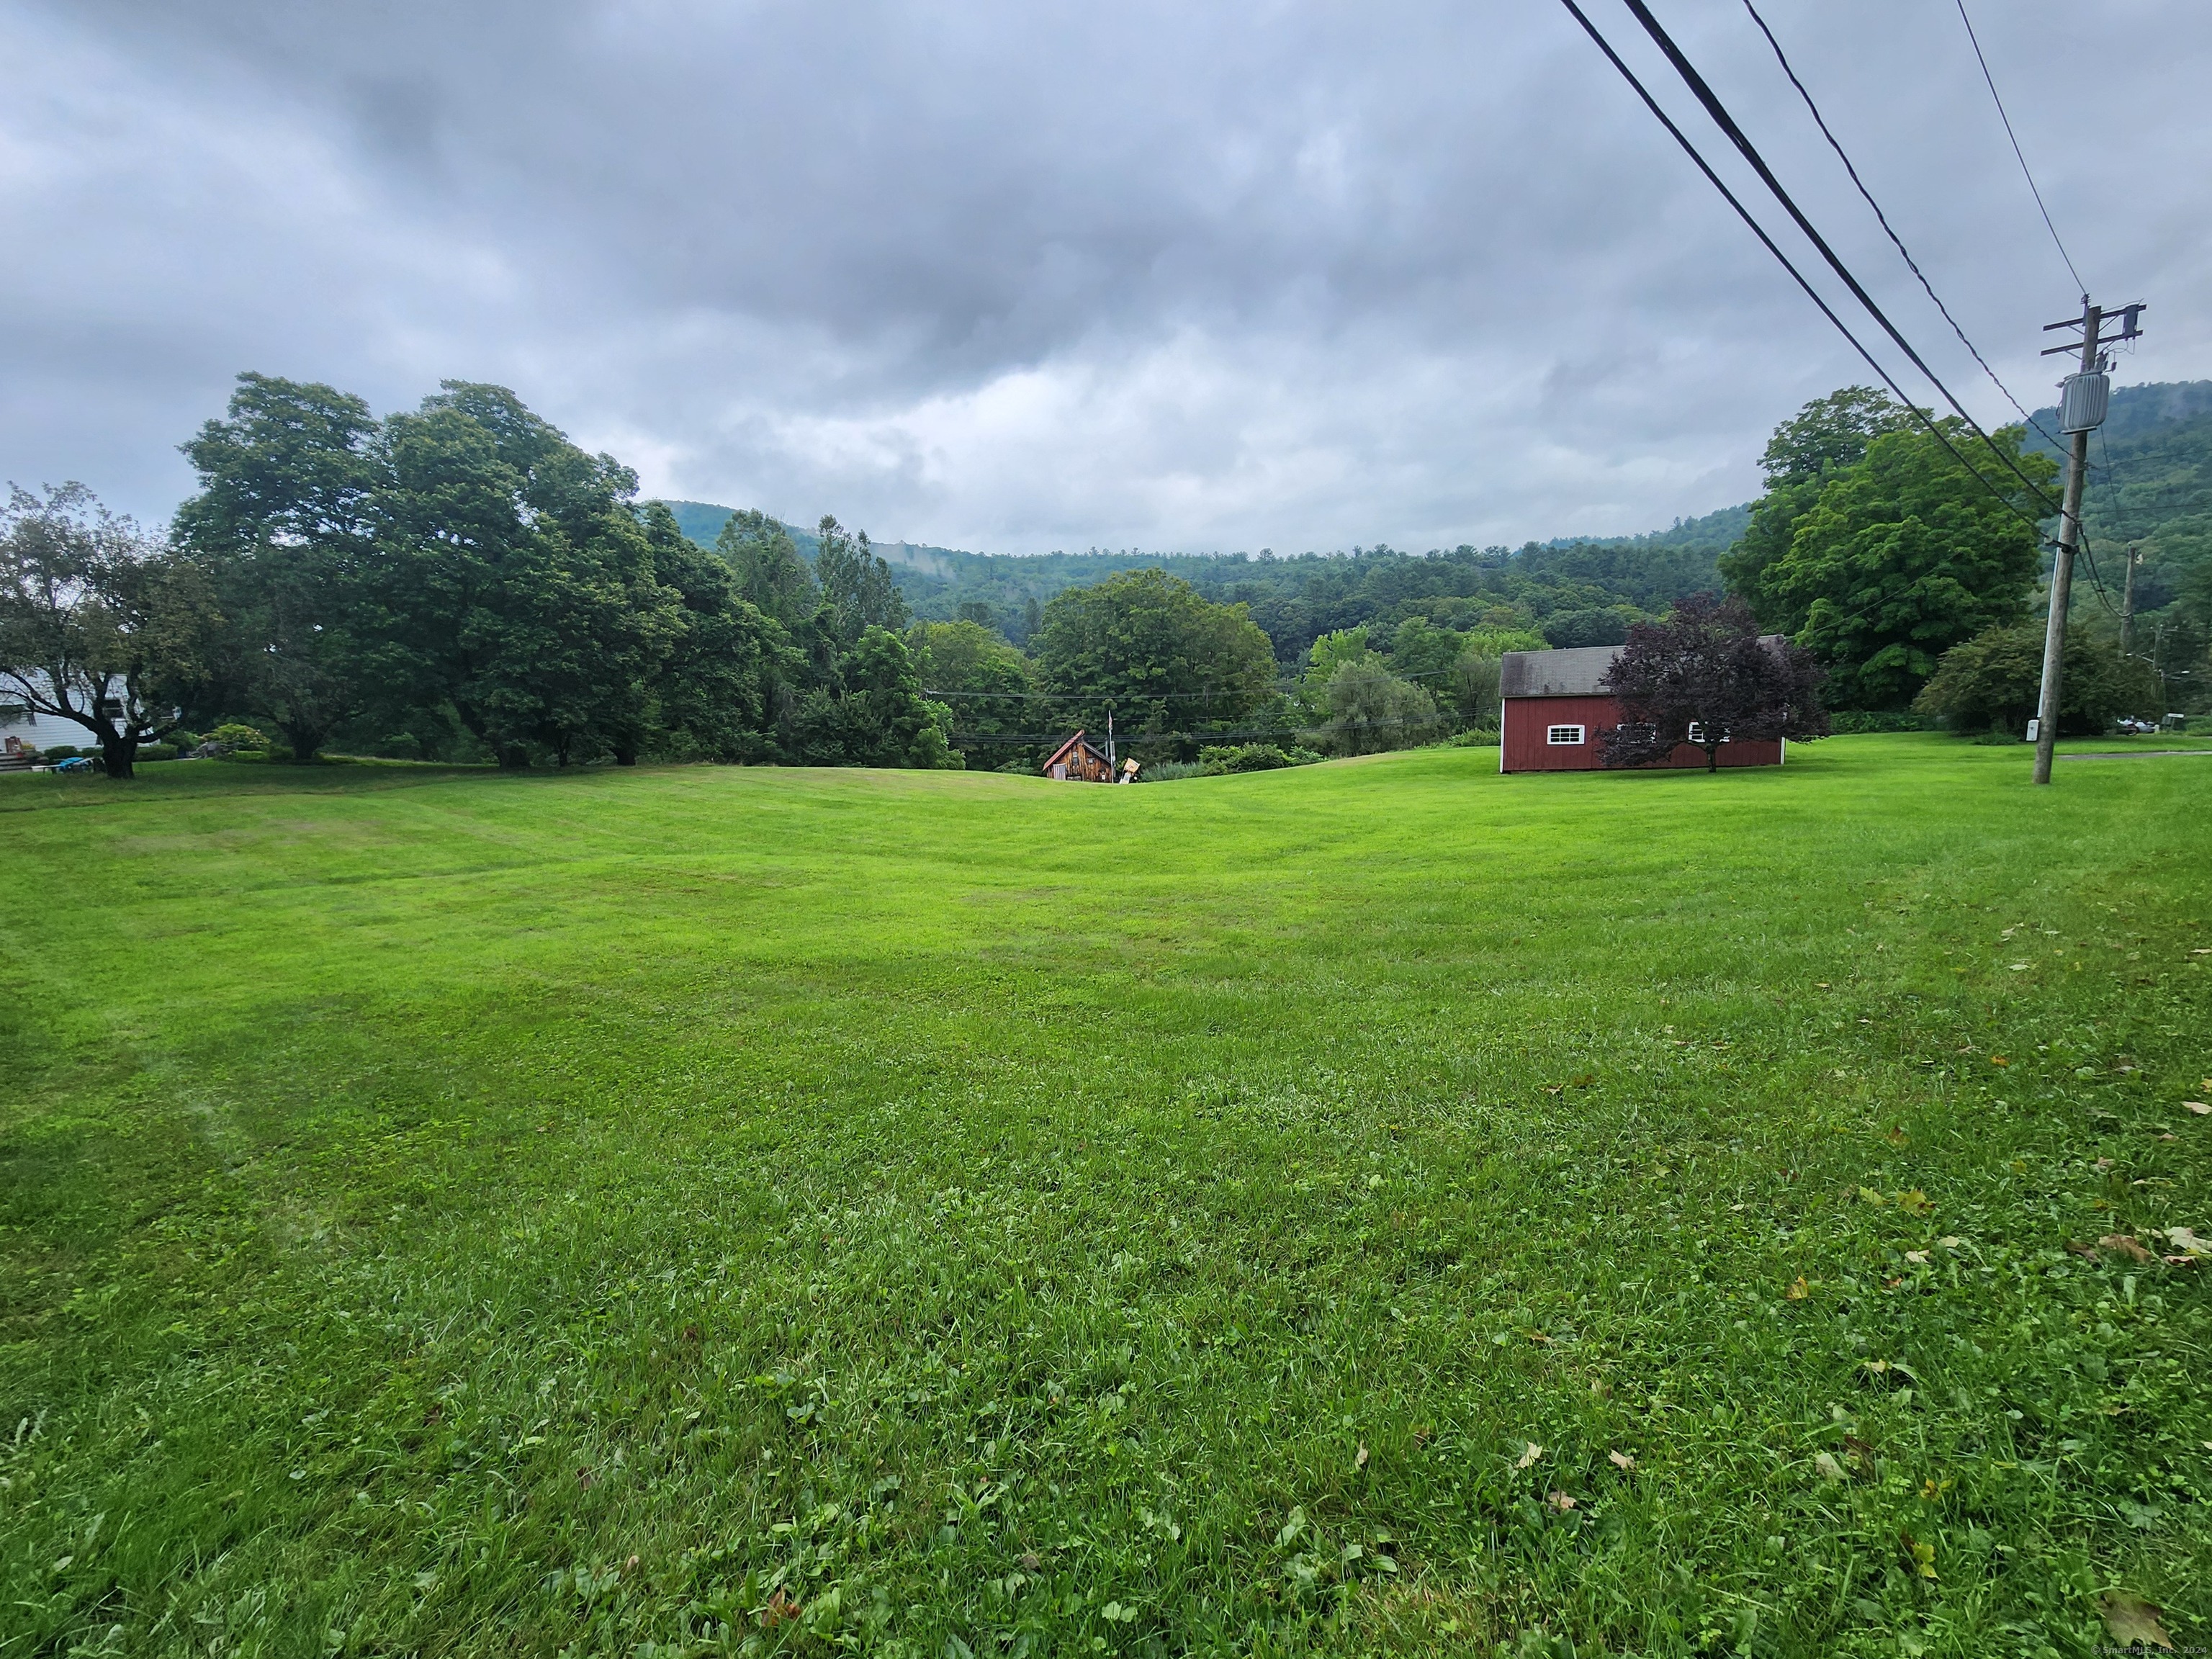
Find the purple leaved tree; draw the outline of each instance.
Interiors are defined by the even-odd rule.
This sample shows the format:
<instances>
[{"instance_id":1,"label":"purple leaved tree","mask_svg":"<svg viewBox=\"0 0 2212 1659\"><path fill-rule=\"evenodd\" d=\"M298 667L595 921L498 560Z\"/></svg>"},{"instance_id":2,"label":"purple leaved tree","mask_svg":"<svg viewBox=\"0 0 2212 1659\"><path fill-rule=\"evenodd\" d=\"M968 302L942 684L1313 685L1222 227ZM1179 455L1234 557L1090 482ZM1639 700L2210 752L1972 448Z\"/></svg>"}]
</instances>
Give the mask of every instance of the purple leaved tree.
<instances>
[{"instance_id":1,"label":"purple leaved tree","mask_svg":"<svg viewBox=\"0 0 2212 1659\"><path fill-rule=\"evenodd\" d=\"M1759 636L1753 613L1741 599L1702 594L1681 599L1663 622L1635 623L1601 685L1621 703L1622 724L1602 735L1605 764L1611 769L1661 763L1686 742L1705 750L1710 770L1716 770L1723 742L1812 738L1827 735L1830 723L1817 695L1823 672L1808 652L1779 635Z\"/></svg>"}]
</instances>

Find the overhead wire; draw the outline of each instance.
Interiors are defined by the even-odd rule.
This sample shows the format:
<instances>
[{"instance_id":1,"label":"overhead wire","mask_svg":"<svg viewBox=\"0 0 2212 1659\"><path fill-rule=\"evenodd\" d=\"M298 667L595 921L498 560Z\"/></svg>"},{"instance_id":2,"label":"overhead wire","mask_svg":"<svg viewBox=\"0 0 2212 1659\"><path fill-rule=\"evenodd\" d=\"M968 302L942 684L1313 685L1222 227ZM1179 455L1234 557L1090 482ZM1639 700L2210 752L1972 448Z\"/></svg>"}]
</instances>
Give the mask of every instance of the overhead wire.
<instances>
[{"instance_id":1,"label":"overhead wire","mask_svg":"<svg viewBox=\"0 0 2212 1659\"><path fill-rule=\"evenodd\" d=\"M2086 295L2088 287L2080 276L2057 230L2013 128L1963 1L1956 0L1958 11L2020 166L2052 240L2077 288Z\"/></svg>"},{"instance_id":2,"label":"overhead wire","mask_svg":"<svg viewBox=\"0 0 2212 1659\"><path fill-rule=\"evenodd\" d=\"M2008 494L1985 477L1957 448L1929 414L1913 403L1895 378L1858 337L1718 174L1574 0L1560 2L1706 179L1822 313L1894 394L1907 413L1928 430L1940 446L2003 507L2044 538L2040 520L2017 507Z\"/></svg>"},{"instance_id":3,"label":"overhead wire","mask_svg":"<svg viewBox=\"0 0 2212 1659\"><path fill-rule=\"evenodd\" d=\"M2059 507L1989 435L1889 318L1799 207L1716 93L1642 0L1623 1L1706 111L1832 269L1899 348L1936 388L1983 445L2051 512Z\"/></svg>"},{"instance_id":4,"label":"overhead wire","mask_svg":"<svg viewBox=\"0 0 2212 1659\"><path fill-rule=\"evenodd\" d=\"M1864 182L1846 151L1828 125L1815 100L1795 70L1776 36L1751 0L1743 0L1746 9L1767 40L1782 70L1799 94L1823 136L1905 262L1948 325L1984 373L2027 425L2056 447L2057 441L2039 424L2008 387L1950 312Z\"/></svg>"}]
</instances>

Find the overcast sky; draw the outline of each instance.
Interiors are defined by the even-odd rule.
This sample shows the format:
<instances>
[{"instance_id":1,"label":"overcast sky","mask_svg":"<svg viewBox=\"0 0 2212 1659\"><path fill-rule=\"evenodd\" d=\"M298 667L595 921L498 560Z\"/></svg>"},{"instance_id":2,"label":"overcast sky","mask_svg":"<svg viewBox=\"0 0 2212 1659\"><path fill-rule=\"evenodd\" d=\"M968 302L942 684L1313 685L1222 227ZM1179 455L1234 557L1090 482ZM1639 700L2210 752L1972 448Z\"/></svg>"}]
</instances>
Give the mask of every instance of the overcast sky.
<instances>
[{"instance_id":1,"label":"overcast sky","mask_svg":"<svg viewBox=\"0 0 2212 1659\"><path fill-rule=\"evenodd\" d=\"M1646 530L1753 495L1764 434L1805 399L1868 374L1656 125L1555 0L890 4L860 0L387 0L341 6L284 0L0 0L0 475L27 483L80 478L118 507L159 520L192 485L175 446L222 405L240 369L332 382L390 411L456 377L504 383L582 442L635 465L650 493L842 519L886 538L988 550L1424 548ZM2212 8L2197 0L1978 0L1974 19L2061 234L2100 300L2148 300L2148 337L2118 381L2212 377ZM1984 88L1953 0L1765 0L1767 19L1922 265L2023 402L2051 400L2041 328L2076 301ZM1911 282L1735 0L1653 0L1802 201L1978 416L2009 413ZM1586 4L1717 159L1723 148L1615 0Z\"/></svg>"}]
</instances>

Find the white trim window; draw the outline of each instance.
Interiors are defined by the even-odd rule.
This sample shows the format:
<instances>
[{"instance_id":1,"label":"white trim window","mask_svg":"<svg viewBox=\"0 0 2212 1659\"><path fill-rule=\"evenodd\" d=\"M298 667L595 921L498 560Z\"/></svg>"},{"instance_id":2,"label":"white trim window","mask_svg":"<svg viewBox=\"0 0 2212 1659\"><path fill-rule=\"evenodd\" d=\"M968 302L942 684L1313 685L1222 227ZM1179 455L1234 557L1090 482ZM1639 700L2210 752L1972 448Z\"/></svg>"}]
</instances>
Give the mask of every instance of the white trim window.
<instances>
[{"instance_id":1,"label":"white trim window","mask_svg":"<svg viewBox=\"0 0 2212 1659\"><path fill-rule=\"evenodd\" d=\"M1585 726L1578 724L1551 725L1547 729L1547 744L1551 746L1579 746L1585 743Z\"/></svg>"},{"instance_id":2,"label":"white trim window","mask_svg":"<svg viewBox=\"0 0 2212 1659\"><path fill-rule=\"evenodd\" d=\"M1703 722L1692 722L1687 729L1686 740L1690 744L1701 746L1707 743L1706 730ZM1717 741L1721 744L1726 744L1731 741L1730 734L1724 730Z\"/></svg>"}]
</instances>

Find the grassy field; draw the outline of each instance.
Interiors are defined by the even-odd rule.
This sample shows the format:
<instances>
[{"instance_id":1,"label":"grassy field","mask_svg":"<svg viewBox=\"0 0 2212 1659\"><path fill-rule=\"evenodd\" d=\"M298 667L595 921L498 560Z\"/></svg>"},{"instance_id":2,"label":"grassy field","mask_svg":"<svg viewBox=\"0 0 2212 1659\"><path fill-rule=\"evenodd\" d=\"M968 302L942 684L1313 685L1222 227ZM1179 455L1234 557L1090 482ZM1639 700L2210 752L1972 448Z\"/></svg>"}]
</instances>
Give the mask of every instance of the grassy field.
<instances>
[{"instance_id":1,"label":"grassy field","mask_svg":"<svg viewBox=\"0 0 2212 1659\"><path fill-rule=\"evenodd\" d=\"M2166 1265L2212 1226L2212 759L2076 761L2032 791L2026 752L1908 735L1801 746L1778 771L1498 777L1494 750L1436 750L1285 772L1104 791L989 775L698 769L511 776L402 768L155 767L143 780L0 779L6 1091L0 1130L0 1656L864 1652L939 1659L1103 1653L2090 1654L2155 1604L2178 1644L2212 1642L2212 1265Z\"/></svg>"}]
</instances>

